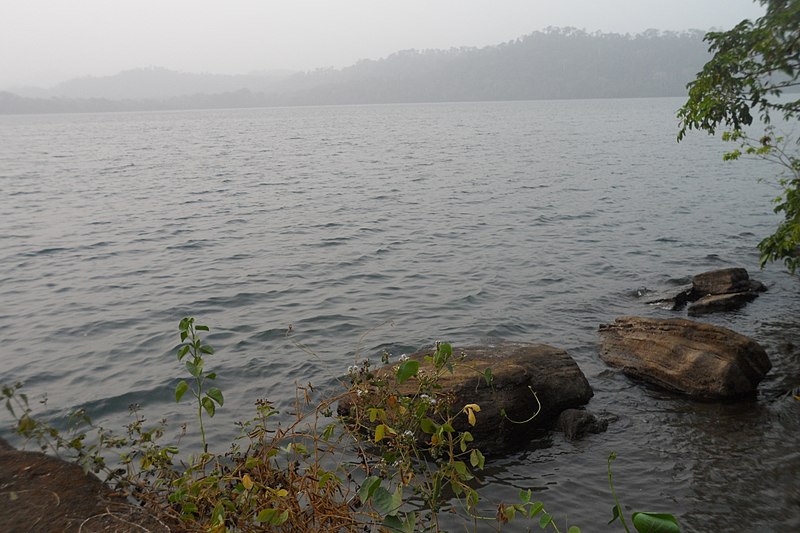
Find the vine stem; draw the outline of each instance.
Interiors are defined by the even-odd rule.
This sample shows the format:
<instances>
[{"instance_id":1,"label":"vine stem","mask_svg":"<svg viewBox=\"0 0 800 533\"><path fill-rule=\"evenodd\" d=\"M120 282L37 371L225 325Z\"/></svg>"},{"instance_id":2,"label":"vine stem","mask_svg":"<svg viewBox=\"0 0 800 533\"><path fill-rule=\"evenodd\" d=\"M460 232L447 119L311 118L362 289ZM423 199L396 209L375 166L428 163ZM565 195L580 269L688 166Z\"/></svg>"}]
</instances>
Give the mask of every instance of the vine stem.
<instances>
[{"instance_id":1,"label":"vine stem","mask_svg":"<svg viewBox=\"0 0 800 533\"><path fill-rule=\"evenodd\" d=\"M624 517L624 515L617 496L613 484L612 477L611 464L616 458L616 453L612 452L609 456L608 461L608 476L609 484L613 499L616 507L617 513L624 528L626 533L630 533L630 531Z\"/></svg>"}]
</instances>

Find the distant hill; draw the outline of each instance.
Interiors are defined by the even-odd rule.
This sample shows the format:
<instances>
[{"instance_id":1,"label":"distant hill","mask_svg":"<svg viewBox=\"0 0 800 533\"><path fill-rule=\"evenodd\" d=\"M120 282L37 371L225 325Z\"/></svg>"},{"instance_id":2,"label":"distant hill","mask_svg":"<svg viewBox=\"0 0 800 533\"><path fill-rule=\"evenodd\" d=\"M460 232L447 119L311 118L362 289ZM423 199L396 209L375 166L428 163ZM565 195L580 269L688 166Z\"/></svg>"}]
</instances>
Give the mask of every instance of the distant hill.
<instances>
[{"instance_id":1,"label":"distant hill","mask_svg":"<svg viewBox=\"0 0 800 533\"><path fill-rule=\"evenodd\" d=\"M154 67L122 72L113 76L74 79L49 89L47 98L35 97L35 91L25 94L0 93L0 113L161 109L337 104L627 97L678 96L685 94L685 86L709 58L702 31L666 32L651 30L633 36L608 33L590 33L572 28L548 28L506 43L480 48L456 48L448 50L401 51L379 60L364 60L344 69L323 69L302 73L279 72L237 76L181 73Z\"/></svg>"},{"instance_id":2,"label":"distant hill","mask_svg":"<svg viewBox=\"0 0 800 533\"><path fill-rule=\"evenodd\" d=\"M178 72L158 67L149 67L124 71L111 76L99 77L86 76L63 82L49 89L40 89L32 88L15 91L18 95L28 97L69 98L100 98L114 100L139 99L164 99L197 94L215 94L246 89L259 92L264 90L294 73L290 71L271 71L242 75L231 75Z\"/></svg>"}]
</instances>

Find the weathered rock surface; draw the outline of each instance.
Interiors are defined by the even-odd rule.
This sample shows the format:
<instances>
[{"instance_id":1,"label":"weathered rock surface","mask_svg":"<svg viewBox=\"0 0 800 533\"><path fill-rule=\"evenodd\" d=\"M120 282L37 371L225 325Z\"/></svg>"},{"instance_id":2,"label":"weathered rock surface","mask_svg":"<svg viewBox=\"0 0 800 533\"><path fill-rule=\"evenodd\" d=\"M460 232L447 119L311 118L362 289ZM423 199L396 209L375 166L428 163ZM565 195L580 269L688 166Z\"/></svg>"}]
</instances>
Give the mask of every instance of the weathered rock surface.
<instances>
[{"instance_id":1,"label":"weathered rock surface","mask_svg":"<svg viewBox=\"0 0 800 533\"><path fill-rule=\"evenodd\" d=\"M502 343L494 346L475 346L454 348L454 354L464 353L466 358L456 363L453 373L445 372L440 381L441 394L452 395L454 411L469 403L477 403L481 408L476 426L468 426L467 416L457 416L454 426L457 431L469 430L475 439L475 445L486 454L520 447L539 431L552 428L562 410L587 404L593 393L586 378L574 360L564 351L547 345L519 343ZM356 398L351 396L340 401L338 411L341 416L348 416ZM414 394L418 385L415 379L410 379L400 387L401 394ZM424 356L431 352L420 352L409 357L421 362L420 370L432 371L431 364L424 361ZM536 418L524 425L511 422L528 420L538 409L537 401L531 391L536 392L542 410ZM492 387L488 385L482 375L486 368L491 368L493 379ZM394 375L394 367L390 366L377 371Z\"/></svg>"},{"instance_id":2,"label":"weathered rock surface","mask_svg":"<svg viewBox=\"0 0 800 533\"><path fill-rule=\"evenodd\" d=\"M568 409L560 413L557 424L557 429L565 434L566 438L570 440L576 440L581 438L588 434L594 434L603 432L607 430L609 422L608 418L600 418L593 414L584 410L576 409Z\"/></svg>"},{"instance_id":3,"label":"weathered rock surface","mask_svg":"<svg viewBox=\"0 0 800 533\"><path fill-rule=\"evenodd\" d=\"M601 357L608 365L619 367L627 374L670 390L682 393L698 399L712 400L732 398L752 394L772 366L764 349L752 339L725 328L683 319L662 320L638 317L620 317L614 323L599 326L602 340Z\"/></svg>"},{"instance_id":4,"label":"weathered rock surface","mask_svg":"<svg viewBox=\"0 0 800 533\"><path fill-rule=\"evenodd\" d=\"M709 271L693 276L691 286L680 288L677 293L667 295L645 302L670 310L680 310L689 302L688 315L695 316L716 312L734 310L743 306L757 297L759 293L768 290L762 282L750 279L749 275L745 269L736 267Z\"/></svg>"},{"instance_id":5,"label":"weathered rock surface","mask_svg":"<svg viewBox=\"0 0 800 533\"><path fill-rule=\"evenodd\" d=\"M155 532L180 531L179 527L167 525L140 507L131 505L125 498L113 492L94 475L84 473L80 466L38 452L18 451L0 438L0 518L0 531L41 532L79 532L88 533L101 531L130 532L150 531Z\"/></svg>"},{"instance_id":6,"label":"weathered rock surface","mask_svg":"<svg viewBox=\"0 0 800 533\"><path fill-rule=\"evenodd\" d=\"M715 312L727 311L731 311L742 307L757 297L757 293L753 292L737 292L739 293L719 294L706 295L688 306L688 316L698 316Z\"/></svg>"},{"instance_id":7,"label":"weathered rock surface","mask_svg":"<svg viewBox=\"0 0 800 533\"><path fill-rule=\"evenodd\" d=\"M699 295L718 294L745 292L750 290L750 280L748 272L743 268L726 268L706 272L695 275L692 279L693 290Z\"/></svg>"}]
</instances>

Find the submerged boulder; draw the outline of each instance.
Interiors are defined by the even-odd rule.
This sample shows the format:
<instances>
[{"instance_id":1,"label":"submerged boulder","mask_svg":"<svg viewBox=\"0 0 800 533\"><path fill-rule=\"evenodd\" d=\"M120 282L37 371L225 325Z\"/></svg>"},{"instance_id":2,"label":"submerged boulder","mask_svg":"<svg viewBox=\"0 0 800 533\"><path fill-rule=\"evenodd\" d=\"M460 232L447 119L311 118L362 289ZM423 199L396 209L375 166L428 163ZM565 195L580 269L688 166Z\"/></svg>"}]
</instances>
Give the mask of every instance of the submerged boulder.
<instances>
[{"instance_id":1,"label":"submerged boulder","mask_svg":"<svg viewBox=\"0 0 800 533\"><path fill-rule=\"evenodd\" d=\"M601 418L590 412L579 409L568 409L560 413L557 424L557 429L562 432L568 440L576 440L581 438L588 434L592 434L601 433L607 430L609 422L609 418Z\"/></svg>"},{"instance_id":2,"label":"submerged boulder","mask_svg":"<svg viewBox=\"0 0 800 533\"><path fill-rule=\"evenodd\" d=\"M698 316L715 312L731 311L742 307L757 297L757 293L753 292L737 292L739 293L721 294L713 294L705 296L694 302L688 307L688 316Z\"/></svg>"},{"instance_id":3,"label":"submerged boulder","mask_svg":"<svg viewBox=\"0 0 800 533\"><path fill-rule=\"evenodd\" d=\"M457 357L452 372L444 372L439 381L441 388L438 393L449 398L454 411L473 403L481 406L477 425L470 427L466 416L456 416L454 427L457 431L469 431L475 439L474 444L486 454L520 447L541 430L552 428L562 411L586 404L593 395L592 389L579 367L566 351L542 344L514 343L501 343L488 346L473 346L454 348L454 354L461 353L464 359ZM341 400L338 406L338 414L349 417L359 397L351 395ZM409 357L420 362L420 372L430 372L433 365L423 359L431 352L420 352ZM411 395L417 392L418 382L413 378L399 386L399 393ZM378 370L376 374L393 380L395 369L391 365ZM485 378L487 368L491 369L492 383L488 384ZM539 403L542 408L536 417L528 421L539 408Z\"/></svg>"},{"instance_id":4,"label":"submerged boulder","mask_svg":"<svg viewBox=\"0 0 800 533\"><path fill-rule=\"evenodd\" d=\"M692 278L692 297L693 303L689 304L688 313L691 317L715 312L735 310L745 305L756 298L760 292L766 291L766 287L760 282L750 279L748 272L743 268L727 268L701 273Z\"/></svg>"},{"instance_id":5,"label":"submerged boulder","mask_svg":"<svg viewBox=\"0 0 800 533\"><path fill-rule=\"evenodd\" d=\"M614 323L600 325L601 345L601 358L609 365L621 368L627 375L644 380L661 387L699 399L710 400L733 398L752 394L771 367L770 361L764 349L752 339L725 328L683 319L664 320L639 317L620 317Z\"/></svg>"},{"instance_id":6,"label":"submerged boulder","mask_svg":"<svg viewBox=\"0 0 800 533\"><path fill-rule=\"evenodd\" d=\"M757 297L759 293L768 290L762 282L750 279L748 272L744 268L734 267L709 271L693 276L691 285L679 288L678 292L647 301L646 303L670 310L680 310L688 303L688 315L695 316L716 312L735 310L745 305Z\"/></svg>"}]
</instances>

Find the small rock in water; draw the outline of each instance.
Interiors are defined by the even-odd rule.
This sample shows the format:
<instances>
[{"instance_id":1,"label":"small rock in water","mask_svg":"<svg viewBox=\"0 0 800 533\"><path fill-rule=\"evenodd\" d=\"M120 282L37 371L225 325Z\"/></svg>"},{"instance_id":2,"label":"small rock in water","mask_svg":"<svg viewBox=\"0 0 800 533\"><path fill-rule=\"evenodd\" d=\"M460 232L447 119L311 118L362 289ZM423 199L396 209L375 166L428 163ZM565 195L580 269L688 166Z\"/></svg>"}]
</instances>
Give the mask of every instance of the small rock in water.
<instances>
[{"instance_id":1,"label":"small rock in water","mask_svg":"<svg viewBox=\"0 0 800 533\"><path fill-rule=\"evenodd\" d=\"M574 440L579 439L590 433L594 434L606 431L609 423L609 419L602 419L591 413L580 409L568 409L560 413L557 424L557 429L563 432L568 440Z\"/></svg>"}]
</instances>

